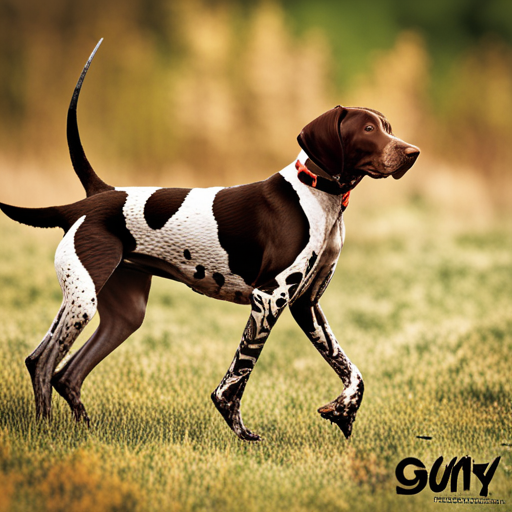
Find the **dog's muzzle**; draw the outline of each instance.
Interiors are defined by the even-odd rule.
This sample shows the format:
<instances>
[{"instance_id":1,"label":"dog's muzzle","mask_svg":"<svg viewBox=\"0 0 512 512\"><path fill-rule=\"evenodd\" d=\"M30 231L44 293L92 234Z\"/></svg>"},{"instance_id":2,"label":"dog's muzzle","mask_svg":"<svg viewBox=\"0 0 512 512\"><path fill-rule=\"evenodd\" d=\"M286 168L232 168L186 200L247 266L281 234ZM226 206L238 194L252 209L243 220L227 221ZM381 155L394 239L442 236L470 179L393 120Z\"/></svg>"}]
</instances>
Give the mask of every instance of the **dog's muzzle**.
<instances>
[{"instance_id":1,"label":"dog's muzzle","mask_svg":"<svg viewBox=\"0 0 512 512\"><path fill-rule=\"evenodd\" d=\"M420 149L415 146L408 146L404 151L405 156L407 161L398 169L392 173L393 178L397 180L404 176L407 171L413 166L417 159L420 153Z\"/></svg>"}]
</instances>

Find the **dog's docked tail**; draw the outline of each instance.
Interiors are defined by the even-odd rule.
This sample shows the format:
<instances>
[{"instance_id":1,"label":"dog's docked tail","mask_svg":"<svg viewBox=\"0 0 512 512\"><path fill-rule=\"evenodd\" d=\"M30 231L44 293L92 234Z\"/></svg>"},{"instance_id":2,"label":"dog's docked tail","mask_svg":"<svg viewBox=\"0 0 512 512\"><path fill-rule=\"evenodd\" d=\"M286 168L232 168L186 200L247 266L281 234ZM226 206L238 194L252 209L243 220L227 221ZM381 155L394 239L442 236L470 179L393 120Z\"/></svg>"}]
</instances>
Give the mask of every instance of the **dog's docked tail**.
<instances>
[{"instance_id":1,"label":"dog's docked tail","mask_svg":"<svg viewBox=\"0 0 512 512\"><path fill-rule=\"evenodd\" d=\"M86 156L80 139L77 122L77 104L82 85L93 58L97 51L103 40L102 38L95 47L83 69L74 91L68 111L67 122L67 136L69 151L74 169L82 184L88 197L109 190L115 189L101 180L97 175L90 164Z\"/></svg>"},{"instance_id":2,"label":"dog's docked tail","mask_svg":"<svg viewBox=\"0 0 512 512\"><path fill-rule=\"evenodd\" d=\"M68 223L62 212L60 207L31 208L19 207L6 204L0 202L0 209L10 218L18 222L35 227L47 228L60 227L66 231L68 227Z\"/></svg>"}]
</instances>

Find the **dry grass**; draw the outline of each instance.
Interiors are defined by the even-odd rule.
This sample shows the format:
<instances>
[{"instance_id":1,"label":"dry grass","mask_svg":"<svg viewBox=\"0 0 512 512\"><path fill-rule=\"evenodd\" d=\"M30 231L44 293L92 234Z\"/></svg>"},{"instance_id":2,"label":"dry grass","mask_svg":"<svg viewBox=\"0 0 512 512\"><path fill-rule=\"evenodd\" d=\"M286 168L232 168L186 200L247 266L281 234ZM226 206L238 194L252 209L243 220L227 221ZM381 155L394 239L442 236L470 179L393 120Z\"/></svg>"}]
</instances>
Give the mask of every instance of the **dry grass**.
<instances>
[{"instance_id":1,"label":"dry grass","mask_svg":"<svg viewBox=\"0 0 512 512\"><path fill-rule=\"evenodd\" d=\"M23 360L46 330L61 300L52 267L53 250L61 235L57 231L32 230L1 219L0 280L0 358L0 507L12 512L34 508L51 510L87 508L92 501L99 510L267 511L270 503L277 511L397 510L438 510L427 489L414 498L397 499L394 468L404 456L416 456L430 466L441 454L447 458L469 454L478 462L487 462L500 454L503 459L491 484L492 496L509 501L511 412L510 356L512 349L510 322L511 260L509 227L497 224L486 230L446 223L427 205L420 203L382 208L363 207L355 195L347 213L348 235L335 279L321 302L335 334L366 377L366 395L350 442L346 442L339 431L321 419L315 411L339 392L340 382L292 321L290 314L284 314L276 326L248 386L243 405L245 423L266 438L257 446L238 441L224 424L208 397L230 363L248 314L246 308L201 297L176 284L155 279L144 327L91 373L82 393L95 427L90 430L74 426L66 405L55 396L55 418L51 425L35 424L31 391ZM472 482L471 497L478 494L477 482ZM420 435L433 437L431 441L416 439Z\"/></svg>"}]
</instances>

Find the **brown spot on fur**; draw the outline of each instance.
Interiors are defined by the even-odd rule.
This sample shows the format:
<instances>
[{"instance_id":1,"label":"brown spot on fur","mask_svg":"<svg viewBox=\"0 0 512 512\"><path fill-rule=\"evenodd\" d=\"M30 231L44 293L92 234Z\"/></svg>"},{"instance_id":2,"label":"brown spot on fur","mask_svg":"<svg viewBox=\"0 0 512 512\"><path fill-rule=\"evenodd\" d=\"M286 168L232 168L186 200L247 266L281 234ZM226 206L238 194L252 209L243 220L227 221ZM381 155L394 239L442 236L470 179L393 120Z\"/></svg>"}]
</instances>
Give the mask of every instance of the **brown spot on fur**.
<instances>
[{"instance_id":1,"label":"brown spot on fur","mask_svg":"<svg viewBox=\"0 0 512 512\"><path fill-rule=\"evenodd\" d=\"M179 209L190 190L191 189L171 188L165 188L155 191L149 198L144 208L144 216L150 228L157 230L162 228L166 223Z\"/></svg>"}]
</instances>

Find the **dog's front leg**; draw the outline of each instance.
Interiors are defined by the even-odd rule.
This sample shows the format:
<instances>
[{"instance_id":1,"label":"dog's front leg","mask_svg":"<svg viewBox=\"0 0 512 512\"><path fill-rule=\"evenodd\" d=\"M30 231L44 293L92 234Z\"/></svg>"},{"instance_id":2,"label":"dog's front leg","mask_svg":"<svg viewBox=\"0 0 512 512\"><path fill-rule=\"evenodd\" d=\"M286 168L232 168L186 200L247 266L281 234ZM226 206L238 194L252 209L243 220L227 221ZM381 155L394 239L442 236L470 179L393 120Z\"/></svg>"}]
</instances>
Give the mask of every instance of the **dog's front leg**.
<instances>
[{"instance_id":1,"label":"dog's front leg","mask_svg":"<svg viewBox=\"0 0 512 512\"><path fill-rule=\"evenodd\" d=\"M350 437L354 420L362 400L364 390L364 386L361 374L357 368L348 358L334 337L326 318L317 302L312 302L308 297L302 296L290 308L293 316L299 325L317 349L342 380L345 388L340 396L318 410L322 417L336 424L342 431L346 438Z\"/></svg>"},{"instance_id":2,"label":"dog's front leg","mask_svg":"<svg viewBox=\"0 0 512 512\"><path fill-rule=\"evenodd\" d=\"M244 426L241 415L240 404L246 384L274 324L287 303L285 299L281 297L276 300L274 296L255 289L252 295L251 300L252 309L248 322L243 333L241 341L234 358L226 374L219 385L211 396L215 405L229 426L241 440L256 441L261 439L259 435L254 434Z\"/></svg>"}]
</instances>

